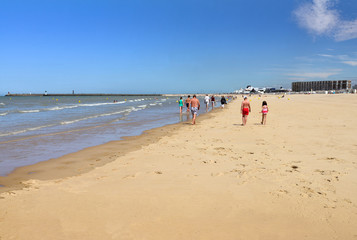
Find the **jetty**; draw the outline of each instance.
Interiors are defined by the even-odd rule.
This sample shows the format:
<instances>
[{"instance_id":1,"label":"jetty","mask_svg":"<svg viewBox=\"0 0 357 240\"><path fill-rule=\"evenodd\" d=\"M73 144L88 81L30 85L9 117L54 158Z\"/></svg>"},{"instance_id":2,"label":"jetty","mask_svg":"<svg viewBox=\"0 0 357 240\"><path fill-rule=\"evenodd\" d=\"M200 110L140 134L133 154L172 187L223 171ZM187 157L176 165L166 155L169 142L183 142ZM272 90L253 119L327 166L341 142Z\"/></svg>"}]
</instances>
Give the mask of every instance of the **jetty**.
<instances>
[{"instance_id":1,"label":"jetty","mask_svg":"<svg viewBox=\"0 0 357 240\"><path fill-rule=\"evenodd\" d=\"M6 97L11 97L20 96L22 97L27 96L25 97L32 96L42 96L46 97L47 96L52 97L75 96L164 96L161 94L113 94L95 93L85 93L73 94L55 93L51 94L51 93L40 94L36 93L9 93L4 96Z\"/></svg>"}]
</instances>

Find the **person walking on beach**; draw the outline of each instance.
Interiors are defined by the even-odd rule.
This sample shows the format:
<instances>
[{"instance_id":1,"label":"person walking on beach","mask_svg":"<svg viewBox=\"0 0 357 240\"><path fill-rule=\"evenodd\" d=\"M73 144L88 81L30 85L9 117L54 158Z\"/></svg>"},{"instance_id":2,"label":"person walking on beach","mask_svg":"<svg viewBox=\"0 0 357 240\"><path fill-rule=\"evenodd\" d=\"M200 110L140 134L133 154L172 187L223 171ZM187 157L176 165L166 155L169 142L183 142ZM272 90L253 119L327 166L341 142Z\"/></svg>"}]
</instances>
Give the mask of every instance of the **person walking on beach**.
<instances>
[{"instance_id":1,"label":"person walking on beach","mask_svg":"<svg viewBox=\"0 0 357 240\"><path fill-rule=\"evenodd\" d=\"M208 112L209 103L210 99L208 95L207 93L204 99L204 102L206 106L206 112Z\"/></svg>"},{"instance_id":2,"label":"person walking on beach","mask_svg":"<svg viewBox=\"0 0 357 240\"><path fill-rule=\"evenodd\" d=\"M224 108L224 105L227 104L226 100L224 96L222 96L221 99L221 107Z\"/></svg>"},{"instance_id":3,"label":"person walking on beach","mask_svg":"<svg viewBox=\"0 0 357 240\"><path fill-rule=\"evenodd\" d=\"M215 102L215 99L214 95L211 96L212 110L214 109Z\"/></svg>"},{"instance_id":4,"label":"person walking on beach","mask_svg":"<svg viewBox=\"0 0 357 240\"><path fill-rule=\"evenodd\" d=\"M265 126L266 122L267 114L269 111L269 107L268 109L267 103L268 102L264 101L262 103L262 112L261 110L262 115L262 119L261 124L264 124Z\"/></svg>"},{"instance_id":5,"label":"person walking on beach","mask_svg":"<svg viewBox=\"0 0 357 240\"><path fill-rule=\"evenodd\" d=\"M190 100L190 96L189 94L187 99L186 97L185 103L187 108L187 112L189 112L191 99Z\"/></svg>"},{"instance_id":6,"label":"person walking on beach","mask_svg":"<svg viewBox=\"0 0 357 240\"><path fill-rule=\"evenodd\" d=\"M198 99L197 100L196 95L193 95L193 97L190 102L191 107L192 119L193 117L192 121L192 125L193 125L197 122L195 122L198 111L200 108L200 103Z\"/></svg>"},{"instance_id":7,"label":"person walking on beach","mask_svg":"<svg viewBox=\"0 0 357 240\"><path fill-rule=\"evenodd\" d=\"M248 114L249 116L249 112L251 112L251 109L250 104L248 100L247 96L244 96L244 100L241 105L242 120L242 124L243 126L246 125Z\"/></svg>"},{"instance_id":8,"label":"person walking on beach","mask_svg":"<svg viewBox=\"0 0 357 240\"><path fill-rule=\"evenodd\" d=\"M181 96L179 102L180 114L182 114L183 104L183 100Z\"/></svg>"}]
</instances>

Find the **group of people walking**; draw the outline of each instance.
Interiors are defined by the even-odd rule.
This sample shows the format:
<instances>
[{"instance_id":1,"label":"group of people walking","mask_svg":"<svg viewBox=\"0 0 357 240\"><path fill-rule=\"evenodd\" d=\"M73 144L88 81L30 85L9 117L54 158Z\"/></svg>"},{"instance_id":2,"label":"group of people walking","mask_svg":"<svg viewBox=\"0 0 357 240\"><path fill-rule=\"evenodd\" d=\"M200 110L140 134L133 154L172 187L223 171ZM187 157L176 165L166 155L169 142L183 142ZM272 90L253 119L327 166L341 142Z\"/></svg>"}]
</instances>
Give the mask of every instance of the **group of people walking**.
<instances>
[{"instance_id":1,"label":"group of people walking","mask_svg":"<svg viewBox=\"0 0 357 240\"><path fill-rule=\"evenodd\" d=\"M195 94L192 99L190 95L189 94L185 101L184 101L182 97L180 97L179 102L180 114L182 114L184 106L185 105L187 109L187 112L191 111L192 115L192 124L195 124L196 117L199 109L200 109L200 103ZM206 106L206 111L207 113L210 105L211 103L212 109L215 107L216 100L214 95L213 94L210 98L207 93L206 96L204 98L204 102ZM221 103L221 107L224 108L224 104L225 106L227 103L226 97L222 96L220 101Z\"/></svg>"},{"instance_id":2,"label":"group of people walking","mask_svg":"<svg viewBox=\"0 0 357 240\"><path fill-rule=\"evenodd\" d=\"M187 110L188 113L191 109L192 117L192 124L193 124L197 123L195 122L197 115L198 112L200 108L200 103L196 96L197 95L193 95L193 99L192 97L191 99L189 94L187 99L186 97L185 103ZM181 115L183 110L184 104L183 99L184 98L180 97L179 104L180 109L180 113Z\"/></svg>"},{"instance_id":3,"label":"group of people walking","mask_svg":"<svg viewBox=\"0 0 357 240\"><path fill-rule=\"evenodd\" d=\"M179 104L180 110L180 114L182 114L183 109L185 103L188 112L191 111L192 117L192 124L195 124L198 111L200 110L200 103L195 94L191 99L189 94L188 96L185 100L185 102L184 101L182 97L180 97ZM251 111L251 108L250 103L247 96L244 96L243 99L241 106L242 121L242 125L244 126L246 125L248 116ZM267 112L268 114L269 109L266 101L262 101L262 109L260 113L262 113L262 119L261 124L266 124ZM206 106L206 111L207 113L209 108L210 102L212 105L212 109L213 109L215 105L215 101L216 101L214 96L213 94L210 98L207 93L204 98L204 102ZM221 107L224 108L224 107L227 103L226 97L222 96L220 101L221 103Z\"/></svg>"}]
</instances>

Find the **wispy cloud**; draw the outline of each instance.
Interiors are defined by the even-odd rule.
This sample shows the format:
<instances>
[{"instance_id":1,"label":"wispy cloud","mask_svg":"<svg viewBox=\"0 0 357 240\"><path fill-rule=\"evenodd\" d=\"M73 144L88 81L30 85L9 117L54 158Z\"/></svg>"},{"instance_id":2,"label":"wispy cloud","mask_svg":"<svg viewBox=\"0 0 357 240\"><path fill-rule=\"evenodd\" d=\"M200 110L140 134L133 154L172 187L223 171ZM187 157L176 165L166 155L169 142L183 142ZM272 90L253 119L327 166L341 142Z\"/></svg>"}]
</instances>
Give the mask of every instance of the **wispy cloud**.
<instances>
[{"instance_id":1,"label":"wispy cloud","mask_svg":"<svg viewBox=\"0 0 357 240\"><path fill-rule=\"evenodd\" d=\"M343 41L351 39L357 38L357 20L349 21L341 19L339 12L334 8L335 4L335 0L313 0L312 2L303 4L299 7L293 12L296 17L298 22L300 26L308 30L311 34L319 36L329 36L333 38L337 41Z\"/></svg>"},{"instance_id":2,"label":"wispy cloud","mask_svg":"<svg viewBox=\"0 0 357 240\"><path fill-rule=\"evenodd\" d=\"M337 41L342 41L357 38L357 20L353 20L355 21L340 21L339 27L338 28L334 35L334 36Z\"/></svg>"},{"instance_id":3,"label":"wispy cloud","mask_svg":"<svg viewBox=\"0 0 357 240\"><path fill-rule=\"evenodd\" d=\"M290 77L287 79L295 81L302 81L307 80L307 78L297 77Z\"/></svg>"},{"instance_id":4,"label":"wispy cloud","mask_svg":"<svg viewBox=\"0 0 357 240\"><path fill-rule=\"evenodd\" d=\"M333 58L333 55L323 54L317 54L318 56L331 58L332 56Z\"/></svg>"},{"instance_id":5,"label":"wispy cloud","mask_svg":"<svg viewBox=\"0 0 357 240\"><path fill-rule=\"evenodd\" d=\"M287 73L286 75L290 77L297 78L301 78L305 79L312 78L319 78L317 79L327 78L331 76L336 75L341 71L343 71L340 69L331 69L330 71L326 72L301 72Z\"/></svg>"},{"instance_id":6,"label":"wispy cloud","mask_svg":"<svg viewBox=\"0 0 357 240\"><path fill-rule=\"evenodd\" d=\"M348 65L355 66L357 66L357 61L345 61L341 62L344 63Z\"/></svg>"},{"instance_id":7,"label":"wispy cloud","mask_svg":"<svg viewBox=\"0 0 357 240\"><path fill-rule=\"evenodd\" d=\"M317 56L318 56L330 59L336 61L337 63L341 63L346 64L352 66L357 66L357 61L356 57L351 57L347 55L337 55L321 54L317 54Z\"/></svg>"}]
</instances>

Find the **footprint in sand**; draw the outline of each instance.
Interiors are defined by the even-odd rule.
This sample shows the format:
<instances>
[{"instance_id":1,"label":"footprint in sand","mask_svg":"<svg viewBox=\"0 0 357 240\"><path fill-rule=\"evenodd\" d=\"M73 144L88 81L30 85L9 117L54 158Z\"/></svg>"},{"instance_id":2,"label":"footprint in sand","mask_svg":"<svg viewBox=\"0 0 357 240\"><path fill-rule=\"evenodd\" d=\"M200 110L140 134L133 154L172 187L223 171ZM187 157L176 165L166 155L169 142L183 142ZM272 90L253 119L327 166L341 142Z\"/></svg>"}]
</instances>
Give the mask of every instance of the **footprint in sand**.
<instances>
[{"instance_id":1,"label":"footprint in sand","mask_svg":"<svg viewBox=\"0 0 357 240\"><path fill-rule=\"evenodd\" d=\"M224 150L226 149L224 147L217 147L213 149L217 151Z\"/></svg>"},{"instance_id":2,"label":"footprint in sand","mask_svg":"<svg viewBox=\"0 0 357 240\"><path fill-rule=\"evenodd\" d=\"M340 173L334 170L324 170L316 169L315 172L317 172L321 174L322 175L328 175L332 176L332 175L336 176L341 174Z\"/></svg>"},{"instance_id":3,"label":"footprint in sand","mask_svg":"<svg viewBox=\"0 0 357 240\"><path fill-rule=\"evenodd\" d=\"M305 196L312 197L315 192L312 188L305 186L303 186L301 190L302 192L302 196Z\"/></svg>"},{"instance_id":4,"label":"footprint in sand","mask_svg":"<svg viewBox=\"0 0 357 240\"><path fill-rule=\"evenodd\" d=\"M218 173L211 173L212 178L213 177L217 177L222 176L225 174L221 172Z\"/></svg>"},{"instance_id":5,"label":"footprint in sand","mask_svg":"<svg viewBox=\"0 0 357 240\"><path fill-rule=\"evenodd\" d=\"M346 161L339 159L335 157L327 157L323 160L326 160L330 162L335 162L342 163L346 162Z\"/></svg>"},{"instance_id":6,"label":"footprint in sand","mask_svg":"<svg viewBox=\"0 0 357 240\"><path fill-rule=\"evenodd\" d=\"M280 193L287 194L289 193L289 191L284 189L281 189L277 191Z\"/></svg>"},{"instance_id":7,"label":"footprint in sand","mask_svg":"<svg viewBox=\"0 0 357 240\"><path fill-rule=\"evenodd\" d=\"M98 180L100 180L108 177L106 176L101 176L96 178Z\"/></svg>"},{"instance_id":8,"label":"footprint in sand","mask_svg":"<svg viewBox=\"0 0 357 240\"><path fill-rule=\"evenodd\" d=\"M209 160L211 161L202 161L203 163L208 164L215 164L218 162L214 160Z\"/></svg>"},{"instance_id":9,"label":"footprint in sand","mask_svg":"<svg viewBox=\"0 0 357 240\"><path fill-rule=\"evenodd\" d=\"M229 172L231 173L236 173L237 175L236 176L237 178L241 178L247 174L248 173L244 170L236 169L234 169Z\"/></svg>"},{"instance_id":10,"label":"footprint in sand","mask_svg":"<svg viewBox=\"0 0 357 240\"><path fill-rule=\"evenodd\" d=\"M140 176L140 172L137 173L128 175L127 174L124 178L123 176L123 179L131 179L136 178L139 174Z\"/></svg>"}]
</instances>

